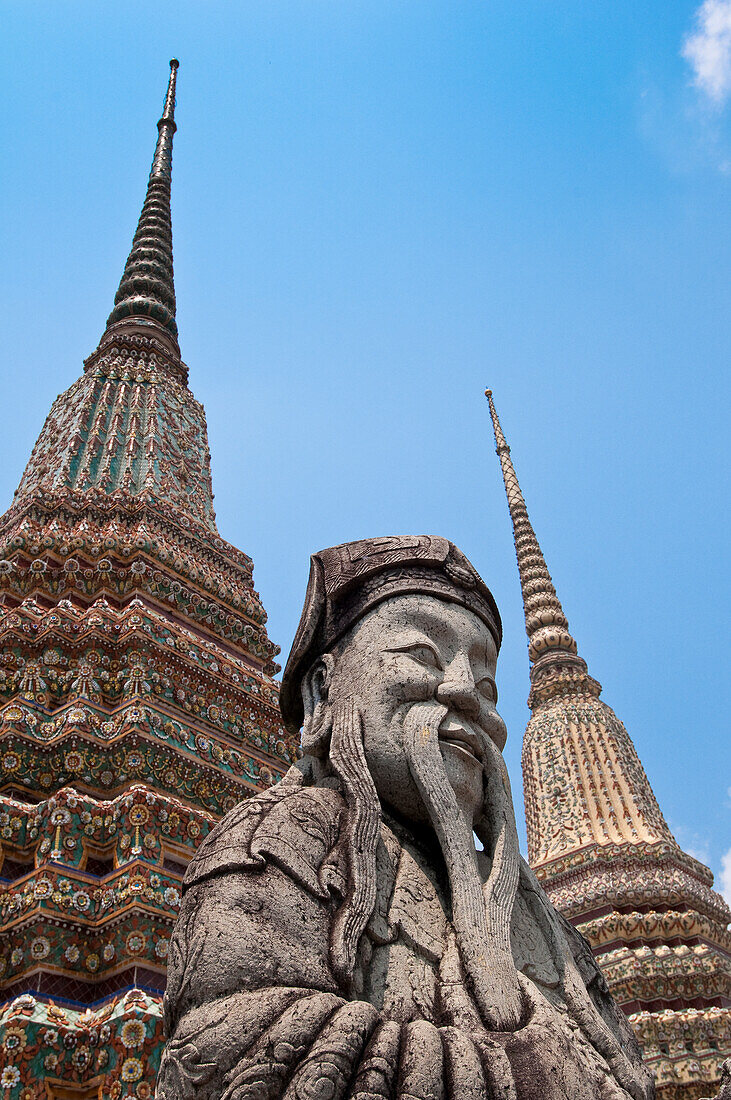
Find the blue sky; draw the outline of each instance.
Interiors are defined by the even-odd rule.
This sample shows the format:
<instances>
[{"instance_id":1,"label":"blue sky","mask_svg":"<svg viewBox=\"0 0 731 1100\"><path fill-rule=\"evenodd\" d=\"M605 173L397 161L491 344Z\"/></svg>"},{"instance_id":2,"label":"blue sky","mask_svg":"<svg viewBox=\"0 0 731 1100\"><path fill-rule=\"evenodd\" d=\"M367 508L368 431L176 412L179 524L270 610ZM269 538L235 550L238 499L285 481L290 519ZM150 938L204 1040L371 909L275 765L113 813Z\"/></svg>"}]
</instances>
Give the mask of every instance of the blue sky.
<instances>
[{"instance_id":1,"label":"blue sky","mask_svg":"<svg viewBox=\"0 0 731 1100\"><path fill-rule=\"evenodd\" d=\"M491 385L535 527L583 657L633 738L666 815L680 842L720 872L731 842L728 712L727 451L731 154L731 2L578 2L294 0L106 4L2 2L2 328L0 499L8 504L52 399L73 381L104 327L142 203L171 56L181 58L172 196L180 342L195 394L207 408L219 529L252 557L272 636L287 651L298 619L312 550L353 538L390 533L442 533L464 548L495 593L506 627L498 682L510 736L506 756L520 807L520 744L527 713L528 665L512 538L483 389Z\"/></svg>"}]
</instances>

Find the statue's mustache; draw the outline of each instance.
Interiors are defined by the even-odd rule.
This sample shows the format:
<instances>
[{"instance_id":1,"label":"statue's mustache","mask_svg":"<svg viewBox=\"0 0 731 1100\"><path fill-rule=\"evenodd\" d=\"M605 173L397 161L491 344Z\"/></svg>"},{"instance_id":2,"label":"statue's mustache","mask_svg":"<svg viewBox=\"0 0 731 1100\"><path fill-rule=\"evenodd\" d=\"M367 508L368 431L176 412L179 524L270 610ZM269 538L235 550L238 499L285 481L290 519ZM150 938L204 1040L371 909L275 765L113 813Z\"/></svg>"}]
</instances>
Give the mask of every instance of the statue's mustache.
<instances>
[{"instance_id":1,"label":"statue's mustache","mask_svg":"<svg viewBox=\"0 0 731 1100\"><path fill-rule=\"evenodd\" d=\"M484 766L486 755L486 748L484 744L485 734L479 730L471 723L450 710L439 725L438 730L438 739L441 745L449 745L455 747L472 756Z\"/></svg>"}]
</instances>

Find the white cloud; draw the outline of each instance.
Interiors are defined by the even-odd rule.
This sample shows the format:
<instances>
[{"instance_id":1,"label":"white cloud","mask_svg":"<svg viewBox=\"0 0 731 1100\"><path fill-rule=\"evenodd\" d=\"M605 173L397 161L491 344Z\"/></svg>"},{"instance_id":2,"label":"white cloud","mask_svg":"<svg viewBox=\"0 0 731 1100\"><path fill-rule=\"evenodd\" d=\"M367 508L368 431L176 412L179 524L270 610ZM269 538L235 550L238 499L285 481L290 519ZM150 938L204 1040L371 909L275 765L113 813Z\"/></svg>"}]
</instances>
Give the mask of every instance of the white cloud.
<instances>
[{"instance_id":1,"label":"white cloud","mask_svg":"<svg viewBox=\"0 0 731 1100\"><path fill-rule=\"evenodd\" d=\"M716 104L721 106L731 94L731 0L704 0L696 14L696 27L684 42L682 53L693 69L694 84Z\"/></svg>"},{"instance_id":2,"label":"white cloud","mask_svg":"<svg viewBox=\"0 0 731 1100\"><path fill-rule=\"evenodd\" d=\"M720 891L728 903L731 905L731 848L722 856L721 863L721 873L719 877L719 881Z\"/></svg>"}]
</instances>

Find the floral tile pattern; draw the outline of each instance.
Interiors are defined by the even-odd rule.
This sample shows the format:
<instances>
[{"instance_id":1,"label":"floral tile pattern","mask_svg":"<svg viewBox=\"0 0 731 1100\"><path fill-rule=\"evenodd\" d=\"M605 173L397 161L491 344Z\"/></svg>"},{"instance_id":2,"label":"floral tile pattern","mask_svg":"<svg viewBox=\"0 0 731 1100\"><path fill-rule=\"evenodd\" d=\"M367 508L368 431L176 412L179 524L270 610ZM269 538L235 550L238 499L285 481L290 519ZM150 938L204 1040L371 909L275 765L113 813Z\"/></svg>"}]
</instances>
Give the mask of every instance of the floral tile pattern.
<instances>
[{"instance_id":1,"label":"floral tile pattern","mask_svg":"<svg viewBox=\"0 0 731 1100\"><path fill-rule=\"evenodd\" d=\"M53 403L10 508L0 519L0 1095L6 1100L67 1096L74 1085L107 1099L152 1097L163 1042L161 1016L168 948L187 862L216 821L241 799L277 780L296 757L297 745L281 726L276 681L278 648L267 637L265 611L253 586L251 558L223 540L216 530L205 414L189 389L177 343L169 206L176 62L172 69L145 206L107 329L78 380ZM151 255L159 277L148 278Z\"/></svg>"}]
</instances>

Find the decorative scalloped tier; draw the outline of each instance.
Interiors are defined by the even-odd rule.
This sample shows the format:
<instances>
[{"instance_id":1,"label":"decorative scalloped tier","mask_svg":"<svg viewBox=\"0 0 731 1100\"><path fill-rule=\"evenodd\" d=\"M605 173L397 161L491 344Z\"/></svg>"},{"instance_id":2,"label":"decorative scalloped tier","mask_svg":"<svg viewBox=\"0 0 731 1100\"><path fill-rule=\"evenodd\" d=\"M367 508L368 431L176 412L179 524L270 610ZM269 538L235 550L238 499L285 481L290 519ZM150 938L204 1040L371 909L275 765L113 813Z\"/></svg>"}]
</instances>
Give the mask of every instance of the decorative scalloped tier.
<instances>
[{"instance_id":1,"label":"decorative scalloped tier","mask_svg":"<svg viewBox=\"0 0 731 1100\"><path fill-rule=\"evenodd\" d=\"M629 1019L642 1046L645 1060L656 1074L658 1100L693 1100L713 1094L716 1088L725 1051L731 1050L731 1014L722 1009L712 1007L703 1009L666 1010L654 1013L642 1012L630 1014Z\"/></svg>"},{"instance_id":2,"label":"decorative scalloped tier","mask_svg":"<svg viewBox=\"0 0 731 1100\"><path fill-rule=\"evenodd\" d=\"M658 1076L659 1100L690 1100L713 1093L718 1082L724 1046L712 1047L705 1022L711 1018L727 1036L731 1028L731 939L728 928L731 913L722 897L712 889L713 875L705 866L680 849L667 826L628 733L613 711L591 691L571 690L567 680L561 690L545 681L543 695L532 692L533 713L527 728L522 751L530 861L553 903L586 936L607 980L611 993L633 1022L647 1058ZM674 1020L674 1038L654 1041L662 1020L666 1032Z\"/></svg>"},{"instance_id":3,"label":"decorative scalloped tier","mask_svg":"<svg viewBox=\"0 0 731 1100\"><path fill-rule=\"evenodd\" d=\"M140 500L131 506L95 491L87 494L41 492L13 507L0 522L0 595L8 609L36 594L46 607L66 598L79 610L101 597L118 608L137 595L169 616L171 612L194 628L217 636L255 670L269 676L280 670L273 659L280 650L267 639L266 616L257 592L253 589L251 560L218 537L213 539L191 523L184 525L171 515L165 516Z\"/></svg>"},{"instance_id":4,"label":"decorative scalloped tier","mask_svg":"<svg viewBox=\"0 0 731 1100\"><path fill-rule=\"evenodd\" d=\"M81 1008L45 1001L28 992L0 1008L0 1028L4 1036L5 1066L2 1073L9 1094L32 1100L40 1095L33 1087L40 1081L45 1085L42 1096L60 1099L72 1096L118 1100L122 1096L151 1100L163 1045L162 1022L162 995L135 988L97 1005Z\"/></svg>"}]
</instances>

